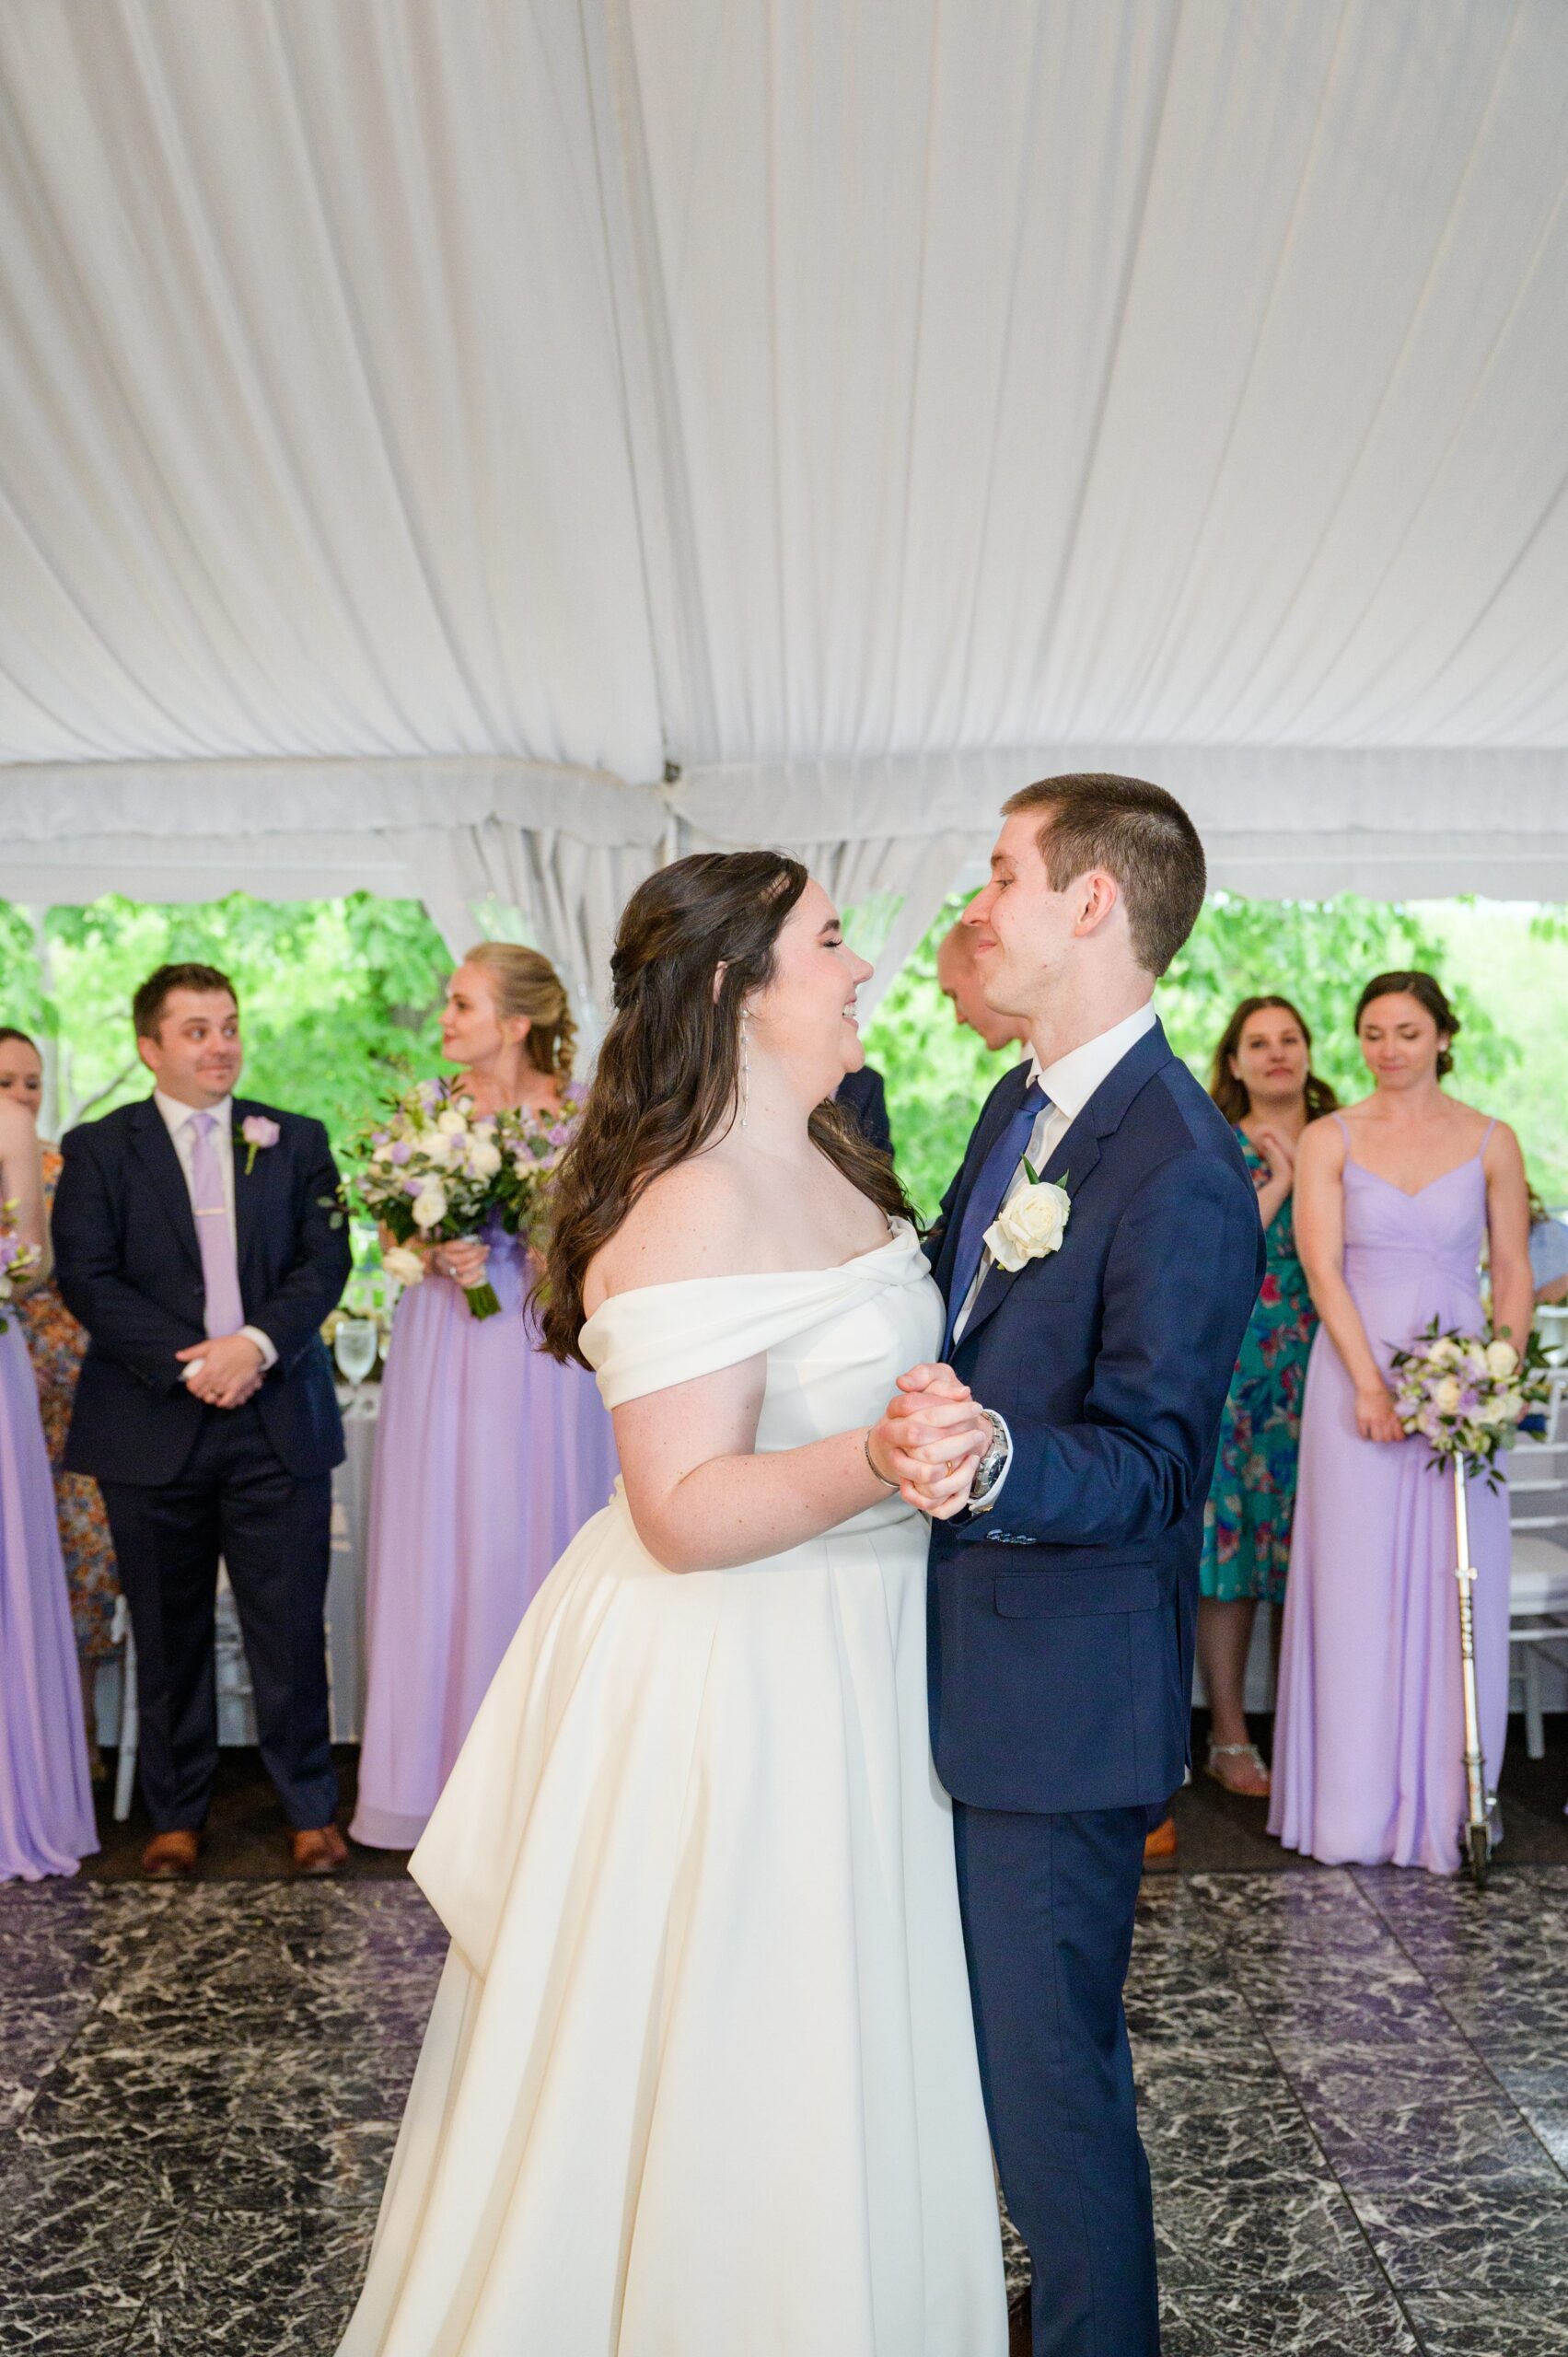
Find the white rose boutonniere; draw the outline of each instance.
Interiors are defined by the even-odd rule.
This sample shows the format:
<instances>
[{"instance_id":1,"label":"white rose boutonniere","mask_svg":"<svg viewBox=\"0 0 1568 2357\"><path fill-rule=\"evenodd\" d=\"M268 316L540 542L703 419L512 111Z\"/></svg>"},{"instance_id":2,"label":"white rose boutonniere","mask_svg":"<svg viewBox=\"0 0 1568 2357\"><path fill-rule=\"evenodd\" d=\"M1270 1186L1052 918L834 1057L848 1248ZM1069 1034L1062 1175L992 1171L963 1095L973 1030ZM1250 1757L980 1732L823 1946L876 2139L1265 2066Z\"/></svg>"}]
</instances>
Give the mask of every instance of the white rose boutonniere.
<instances>
[{"instance_id":1,"label":"white rose boutonniere","mask_svg":"<svg viewBox=\"0 0 1568 2357\"><path fill-rule=\"evenodd\" d=\"M1028 1183L1007 1201L996 1221L985 1231L983 1240L997 1265L1014 1273L1031 1260L1060 1249L1073 1204L1064 1185L1039 1180L1027 1159L1024 1166Z\"/></svg>"}]
</instances>

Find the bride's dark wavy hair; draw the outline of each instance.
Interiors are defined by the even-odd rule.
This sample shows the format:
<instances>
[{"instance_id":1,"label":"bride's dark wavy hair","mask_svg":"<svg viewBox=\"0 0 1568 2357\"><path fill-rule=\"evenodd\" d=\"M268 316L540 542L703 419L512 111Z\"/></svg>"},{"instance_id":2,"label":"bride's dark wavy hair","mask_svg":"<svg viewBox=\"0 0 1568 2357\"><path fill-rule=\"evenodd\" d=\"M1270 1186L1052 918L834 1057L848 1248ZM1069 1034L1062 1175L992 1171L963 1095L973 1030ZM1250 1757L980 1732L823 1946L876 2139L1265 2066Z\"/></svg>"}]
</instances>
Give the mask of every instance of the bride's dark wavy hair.
<instances>
[{"instance_id":1,"label":"bride's dark wavy hair","mask_svg":"<svg viewBox=\"0 0 1568 2357\"><path fill-rule=\"evenodd\" d=\"M603 1041L582 1122L556 1174L546 1265L534 1296L544 1350L557 1360L586 1364L578 1343L586 1272L650 1181L728 1132L738 1113L741 1007L773 977L777 937L809 881L801 863L775 852L692 854L657 871L634 891L621 917L611 965L613 1016ZM892 1167L835 1105L824 1101L810 1114L810 1137L830 1161L889 1216L913 1214Z\"/></svg>"}]
</instances>

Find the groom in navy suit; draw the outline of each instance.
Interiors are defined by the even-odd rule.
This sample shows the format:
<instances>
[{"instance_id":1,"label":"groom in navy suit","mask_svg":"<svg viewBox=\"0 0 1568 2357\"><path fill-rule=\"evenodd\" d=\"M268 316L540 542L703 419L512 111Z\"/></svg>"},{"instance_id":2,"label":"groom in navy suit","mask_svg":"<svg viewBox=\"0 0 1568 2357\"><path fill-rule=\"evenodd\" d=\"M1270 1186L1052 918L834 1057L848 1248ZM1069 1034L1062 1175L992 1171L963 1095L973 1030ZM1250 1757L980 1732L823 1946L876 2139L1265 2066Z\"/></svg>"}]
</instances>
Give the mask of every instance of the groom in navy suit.
<instances>
[{"instance_id":1,"label":"groom in navy suit","mask_svg":"<svg viewBox=\"0 0 1568 2357\"><path fill-rule=\"evenodd\" d=\"M1048 779L1011 797L985 888L966 911L985 1000L1023 1022L1033 1051L992 1093L927 1248L948 1308L943 1365L912 1369L872 1440L916 1504L979 1404L993 1431L963 1506L933 1525L929 1606L931 1729L937 1772L953 1798L957 1859L988 2118L1007 2205L1032 2253L1034 2357L1153 2357L1160 2337L1149 2172L1139 2137L1122 1997L1146 1834L1185 1775L1202 1521L1223 1405L1265 1263L1255 1193L1229 1126L1167 1043L1150 1004L1154 985L1191 930L1206 888L1202 847L1183 808L1158 786L1106 775Z\"/></svg>"},{"instance_id":2,"label":"groom in navy suit","mask_svg":"<svg viewBox=\"0 0 1568 2357\"><path fill-rule=\"evenodd\" d=\"M246 1643L261 1754L291 1825L296 1870L319 1875L344 1863L329 1736L323 1616L330 1552L331 1472L343 1456L341 1419L319 1329L351 1273L346 1225L337 1212L338 1176L321 1123L234 1097L242 1060L238 1005L226 977L205 965L163 967L139 989L133 1007L139 1054L156 1079L154 1095L68 1132L52 1223L59 1283L67 1306L89 1335L67 1446L66 1467L99 1480L137 1644L140 1785L156 1829L142 1864L156 1877L192 1872L217 1763L213 1622L219 1557L226 1563Z\"/></svg>"}]
</instances>

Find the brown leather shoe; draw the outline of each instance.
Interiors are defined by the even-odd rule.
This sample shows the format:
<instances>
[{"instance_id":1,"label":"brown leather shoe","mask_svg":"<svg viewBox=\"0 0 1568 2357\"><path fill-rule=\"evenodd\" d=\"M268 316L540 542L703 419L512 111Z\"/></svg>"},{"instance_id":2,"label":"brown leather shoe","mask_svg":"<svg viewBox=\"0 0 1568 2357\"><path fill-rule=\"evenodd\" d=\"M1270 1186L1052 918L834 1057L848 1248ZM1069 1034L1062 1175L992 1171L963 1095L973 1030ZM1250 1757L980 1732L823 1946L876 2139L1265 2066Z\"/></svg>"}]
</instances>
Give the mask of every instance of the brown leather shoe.
<instances>
[{"instance_id":1,"label":"brown leather shoe","mask_svg":"<svg viewBox=\"0 0 1568 2357\"><path fill-rule=\"evenodd\" d=\"M344 1838L332 1823L324 1827L294 1831L292 1835L293 1867L299 1875L319 1878L337 1874L347 1862L349 1852Z\"/></svg>"},{"instance_id":2,"label":"brown leather shoe","mask_svg":"<svg viewBox=\"0 0 1568 2357\"><path fill-rule=\"evenodd\" d=\"M194 1830L174 1829L157 1834L145 1846L141 1858L142 1872L151 1879L173 1879L191 1875L196 1871L201 1837Z\"/></svg>"},{"instance_id":3,"label":"brown leather shoe","mask_svg":"<svg viewBox=\"0 0 1568 2357\"><path fill-rule=\"evenodd\" d=\"M1178 1844L1177 1830L1173 1817L1168 1817L1145 1837L1144 1855L1145 1864L1176 1855Z\"/></svg>"}]
</instances>

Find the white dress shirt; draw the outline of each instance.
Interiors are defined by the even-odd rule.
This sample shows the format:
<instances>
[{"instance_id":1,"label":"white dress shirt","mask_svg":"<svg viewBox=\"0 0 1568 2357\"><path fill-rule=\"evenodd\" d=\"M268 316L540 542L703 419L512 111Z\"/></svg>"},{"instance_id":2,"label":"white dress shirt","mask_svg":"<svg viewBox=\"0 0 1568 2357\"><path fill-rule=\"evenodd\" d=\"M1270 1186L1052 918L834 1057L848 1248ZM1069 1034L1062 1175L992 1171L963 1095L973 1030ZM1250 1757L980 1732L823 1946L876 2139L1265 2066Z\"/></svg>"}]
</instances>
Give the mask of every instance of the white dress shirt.
<instances>
[{"instance_id":1,"label":"white dress shirt","mask_svg":"<svg viewBox=\"0 0 1568 2357\"><path fill-rule=\"evenodd\" d=\"M154 1101L175 1146L194 1211L193 1157L195 1144L194 1121L201 1111L209 1111L215 1124L212 1141L218 1162L230 1235L238 1256L238 1233L236 1216L232 1096L206 1109L191 1106L155 1089ZM277 1350L270 1339L261 1329L247 1324L240 1329L261 1351L263 1371L276 1363ZM199 1360L186 1363L183 1379L190 1380L203 1363Z\"/></svg>"},{"instance_id":2,"label":"white dress shirt","mask_svg":"<svg viewBox=\"0 0 1568 2357\"><path fill-rule=\"evenodd\" d=\"M1005 1190L1000 1210L1027 1181L1025 1160L1040 1174L1083 1109L1133 1045L1155 1027L1156 1017L1150 1001L1123 1020L1044 1067L1031 1051L1029 1076L1051 1100L1036 1118L1028 1145ZM984 1252L954 1326L953 1343L962 1336L993 1261L988 1248ZM996 1503L1013 1459L1010 1434L1005 1458L984 1492L971 1499L976 1511L987 1511Z\"/></svg>"}]
</instances>

